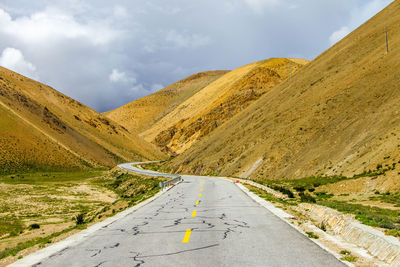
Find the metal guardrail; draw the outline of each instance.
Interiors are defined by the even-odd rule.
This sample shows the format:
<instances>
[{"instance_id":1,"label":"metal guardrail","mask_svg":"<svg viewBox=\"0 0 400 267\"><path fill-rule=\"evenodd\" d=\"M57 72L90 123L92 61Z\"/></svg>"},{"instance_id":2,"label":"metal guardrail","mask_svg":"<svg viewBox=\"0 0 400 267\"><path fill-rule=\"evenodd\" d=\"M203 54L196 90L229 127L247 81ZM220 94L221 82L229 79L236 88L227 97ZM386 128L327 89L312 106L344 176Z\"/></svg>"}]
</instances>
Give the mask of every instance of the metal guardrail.
<instances>
[{"instance_id":1,"label":"metal guardrail","mask_svg":"<svg viewBox=\"0 0 400 267\"><path fill-rule=\"evenodd\" d=\"M159 184L160 188L163 190L167 187L172 186L183 180L181 176L180 175L176 175L178 176L174 178L167 181L161 182Z\"/></svg>"},{"instance_id":2,"label":"metal guardrail","mask_svg":"<svg viewBox=\"0 0 400 267\"><path fill-rule=\"evenodd\" d=\"M179 182L183 181L182 177L179 175L161 173L154 171L136 168L132 165L146 164L151 162L134 162L130 163L126 163L120 164L118 166L122 169L129 171L134 172L145 175L163 177L171 178L170 180L162 182L159 183L160 188L163 190L168 187L171 186L175 185Z\"/></svg>"}]
</instances>

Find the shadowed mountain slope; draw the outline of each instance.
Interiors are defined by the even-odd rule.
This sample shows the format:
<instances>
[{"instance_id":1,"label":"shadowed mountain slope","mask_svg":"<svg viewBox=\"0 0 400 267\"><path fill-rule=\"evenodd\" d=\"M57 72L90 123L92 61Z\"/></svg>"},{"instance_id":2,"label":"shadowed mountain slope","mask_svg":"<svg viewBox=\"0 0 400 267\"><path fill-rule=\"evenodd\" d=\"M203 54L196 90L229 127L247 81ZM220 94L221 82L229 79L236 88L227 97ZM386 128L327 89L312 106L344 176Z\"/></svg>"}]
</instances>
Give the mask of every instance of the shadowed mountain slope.
<instances>
[{"instance_id":1,"label":"shadowed mountain slope","mask_svg":"<svg viewBox=\"0 0 400 267\"><path fill-rule=\"evenodd\" d=\"M196 142L206 136L231 118L236 114L242 111L254 101L270 90L275 86L289 77L309 61L305 60L278 58L274 58L257 62L242 67L232 71L224 75L207 86L182 103L147 130L141 133L146 140L154 143L164 151L174 154L183 152Z\"/></svg>"}]
</instances>

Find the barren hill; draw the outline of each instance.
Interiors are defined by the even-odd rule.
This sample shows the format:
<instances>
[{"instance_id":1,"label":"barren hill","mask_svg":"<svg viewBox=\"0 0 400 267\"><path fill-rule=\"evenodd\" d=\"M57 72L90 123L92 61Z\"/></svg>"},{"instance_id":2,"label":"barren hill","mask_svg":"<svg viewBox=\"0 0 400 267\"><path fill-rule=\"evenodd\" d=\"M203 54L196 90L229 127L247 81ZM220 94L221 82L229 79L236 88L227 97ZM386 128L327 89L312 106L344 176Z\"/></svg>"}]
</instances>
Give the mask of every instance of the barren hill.
<instances>
[{"instance_id":1,"label":"barren hill","mask_svg":"<svg viewBox=\"0 0 400 267\"><path fill-rule=\"evenodd\" d=\"M169 86L150 95L133 101L119 108L104 113L105 116L119 123L128 129L140 132L146 130L157 121L173 110L177 106L184 101L212 82L228 72L229 71L209 71L205 72L202 72L192 75Z\"/></svg>"},{"instance_id":2,"label":"barren hill","mask_svg":"<svg viewBox=\"0 0 400 267\"><path fill-rule=\"evenodd\" d=\"M395 1L385 9L345 38L298 71L291 80L287 80L270 90L245 110L238 114L188 150L171 161L169 165L173 171L189 173L217 173L217 163L222 175L249 176L254 179L281 178L296 178L320 174L332 175L337 174L351 175L386 166L393 166L397 168L393 175L397 177L400 159L400 1ZM389 53L386 53L385 34L385 25L388 29Z\"/></svg>"},{"instance_id":3,"label":"barren hill","mask_svg":"<svg viewBox=\"0 0 400 267\"><path fill-rule=\"evenodd\" d=\"M173 153L181 153L187 149L193 144L220 126L275 86L286 79L308 62L307 60L276 58L257 62L239 68L224 75L207 86L182 103L148 129L142 133L145 139L154 143L167 152Z\"/></svg>"},{"instance_id":4,"label":"barren hill","mask_svg":"<svg viewBox=\"0 0 400 267\"><path fill-rule=\"evenodd\" d=\"M4 68L0 67L0 173L20 172L24 171L77 169L93 167L115 166L118 162L125 161L147 159L159 159L165 157L156 147L144 141L134 131L129 131L123 127L84 105L41 83L37 82Z\"/></svg>"}]
</instances>

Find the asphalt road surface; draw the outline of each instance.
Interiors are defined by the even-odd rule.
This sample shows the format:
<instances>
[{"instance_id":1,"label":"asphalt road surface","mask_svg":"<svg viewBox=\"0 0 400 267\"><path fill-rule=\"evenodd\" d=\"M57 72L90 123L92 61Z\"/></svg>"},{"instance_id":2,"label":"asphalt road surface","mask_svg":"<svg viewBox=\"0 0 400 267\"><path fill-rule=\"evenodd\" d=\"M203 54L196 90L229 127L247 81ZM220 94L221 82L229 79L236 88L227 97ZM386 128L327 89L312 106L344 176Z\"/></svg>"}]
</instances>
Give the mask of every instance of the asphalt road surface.
<instances>
[{"instance_id":1,"label":"asphalt road surface","mask_svg":"<svg viewBox=\"0 0 400 267\"><path fill-rule=\"evenodd\" d=\"M224 266L346 266L341 262L250 198L233 183L222 179L201 177L183 176L184 181L171 189L152 202L123 218L93 233L74 246L66 248L34 265L36 266Z\"/></svg>"}]
</instances>

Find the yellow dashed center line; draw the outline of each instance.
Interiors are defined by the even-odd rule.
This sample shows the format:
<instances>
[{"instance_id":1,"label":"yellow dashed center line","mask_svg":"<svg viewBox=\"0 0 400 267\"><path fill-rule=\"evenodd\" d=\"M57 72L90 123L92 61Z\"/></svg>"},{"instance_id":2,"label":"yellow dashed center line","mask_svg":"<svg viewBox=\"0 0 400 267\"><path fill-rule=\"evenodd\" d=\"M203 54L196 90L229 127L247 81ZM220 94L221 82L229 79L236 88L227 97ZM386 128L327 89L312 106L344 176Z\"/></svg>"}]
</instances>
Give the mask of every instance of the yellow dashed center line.
<instances>
[{"instance_id":1,"label":"yellow dashed center line","mask_svg":"<svg viewBox=\"0 0 400 267\"><path fill-rule=\"evenodd\" d=\"M182 241L182 243L188 243L190 238L192 229L187 229L184 237ZM192 213L192 217L196 217L197 212L195 209ZM202 192L204 190L203 186L204 188L204 182L203 180L200 191ZM197 200L196 203L196 205L199 205L200 201L201 200ZM202 195L201 193L197 196L199 196L199 199Z\"/></svg>"},{"instance_id":2,"label":"yellow dashed center line","mask_svg":"<svg viewBox=\"0 0 400 267\"><path fill-rule=\"evenodd\" d=\"M191 229L187 229L184 237L182 241L184 243L188 243L190 238L191 233Z\"/></svg>"}]
</instances>

